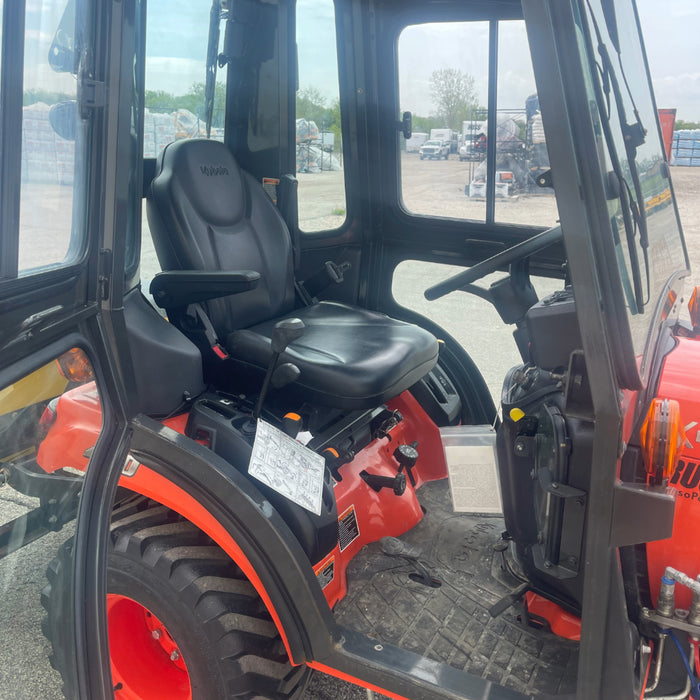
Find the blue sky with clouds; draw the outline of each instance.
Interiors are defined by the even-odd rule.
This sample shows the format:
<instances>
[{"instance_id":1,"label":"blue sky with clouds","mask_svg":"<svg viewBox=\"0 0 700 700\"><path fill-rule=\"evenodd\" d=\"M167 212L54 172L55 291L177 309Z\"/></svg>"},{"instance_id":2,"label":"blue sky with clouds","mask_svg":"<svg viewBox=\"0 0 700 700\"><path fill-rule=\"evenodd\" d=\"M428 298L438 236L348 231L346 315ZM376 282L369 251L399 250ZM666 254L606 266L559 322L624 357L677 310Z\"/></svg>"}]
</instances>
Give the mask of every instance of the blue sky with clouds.
<instances>
[{"instance_id":1,"label":"blue sky with clouds","mask_svg":"<svg viewBox=\"0 0 700 700\"><path fill-rule=\"evenodd\" d=\"M679 118L700 122L700 0L637 0L644 36L658 107L675 107ZM161 89L177 94L185 94L193 82L203 82L210 0L149 0L149 18L147 71L150 89ZM426 37L404 35L405 49L401 51L401 106L423 115L430 113L429 78L433 70L446 67L458 67L475 76L477 93L483 103L486 97L483 43L485 29L476 27L466 42L464 33L442 29L426 44ZM337 93L337 72L333 52L333 20L330 0L298 0L304 14L299 29L300 83L317 87L330 99ZM74 92L76 86L70 76L54 74L43 62L65 0L27 0L27 47L30 52L26 61L27 86ZM524 49L522 32L515 29L504 29L507 35L501 39L503 75L499 101L502 106L520 106L525 96L531 92L532 78L527 68L518 57Z\"/></svg>"}]
</instances>

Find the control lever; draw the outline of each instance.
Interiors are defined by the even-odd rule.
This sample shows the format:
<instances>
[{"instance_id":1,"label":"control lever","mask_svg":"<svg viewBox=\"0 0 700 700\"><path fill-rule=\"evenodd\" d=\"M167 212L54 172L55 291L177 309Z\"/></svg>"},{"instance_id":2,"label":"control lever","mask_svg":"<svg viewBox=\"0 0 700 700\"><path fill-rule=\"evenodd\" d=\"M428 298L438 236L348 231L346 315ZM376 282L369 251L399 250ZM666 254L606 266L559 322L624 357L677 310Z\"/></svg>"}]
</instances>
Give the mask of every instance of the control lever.
<instances>
[{"instance_id":1,"label":"control lever","mask_svg":"<svg viewBox=\"0 0 700 700\"><path fill-rule=\"evenodd\" d=\"M275 325L271 337L271 344L272 354L258 399L255 406L252 416L253 420L257 420L270 385L271 379L276 368L279 357L289 344L303 335L305 326L302 320L297 318L288 318L280 321Z\"/></svg>"},{"instance_id":2,"label":"control lever","mask_svg":"<svg viewBox=\"0 0 700 700\"><path fill-rule=\"evenodd\" d=\"M374 490L378 492L383 488L388 488L392 489L395 495L400 496L405 492L406 486L406 476L402 473L398 473L393 477L379 475L369 473L365 470L360 472L360 477Z\"/></svg>"}]
</instances>

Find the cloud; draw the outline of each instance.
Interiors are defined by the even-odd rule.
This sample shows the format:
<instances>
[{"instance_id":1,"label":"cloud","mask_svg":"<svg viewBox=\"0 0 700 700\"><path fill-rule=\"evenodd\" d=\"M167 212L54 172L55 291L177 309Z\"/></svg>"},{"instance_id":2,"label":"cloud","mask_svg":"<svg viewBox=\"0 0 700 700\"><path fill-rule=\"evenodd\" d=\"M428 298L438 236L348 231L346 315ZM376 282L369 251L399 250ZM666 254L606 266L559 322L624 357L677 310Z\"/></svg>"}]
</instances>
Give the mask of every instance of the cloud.
<instances>
[{"instance_id":1,"label":"cloud","mask_svg":"<svg viewBox=\"0 0 700 700\"><path fill-rule=\"evenodd\" d=\"M677 75L669 75L653 79L653 83L657 104L660 108L677 108L677 118L689 121L700 121L700 72L692 73L681 73Z\"/></svg>"},{"instance_id":2,"label":"cloud","mask_svg":"<svg viewBox=\"0 0 700 700\"><path fill-rule=\"evenodd\" d=\"M205 79L205 62L201 60L186 58L152 56L146 58L146 88L150 90L163 90L175 95L183 95L187 93L193 83L203 83Z\"/></svg>"}]
</instances>

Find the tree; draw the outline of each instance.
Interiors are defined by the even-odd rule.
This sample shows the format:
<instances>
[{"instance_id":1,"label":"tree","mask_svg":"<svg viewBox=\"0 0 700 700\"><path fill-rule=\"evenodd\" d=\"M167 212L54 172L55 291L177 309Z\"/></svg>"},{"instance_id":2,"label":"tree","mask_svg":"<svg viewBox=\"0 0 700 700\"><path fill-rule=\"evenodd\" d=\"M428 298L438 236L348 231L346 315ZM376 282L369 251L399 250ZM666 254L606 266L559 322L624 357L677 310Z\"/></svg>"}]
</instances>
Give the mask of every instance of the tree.
<instances>
[{"instance_id":1,"label":"tree","mask_svg":"<svg viewBox=\"0 0 700 700\"><path fill-rule=\"evenodd\" d=\"M412 129L414 133L430 133L431 129L436 128L440 128L443 126L441 117L431 116L426 117L415 114L412 117Z\"/></svg>"},{"instance_id":2,"label":"tree","mask_svg":"<svg viewBox=\"0 0 700 700\"><path fill-rule=\"evenodd\" d=\"M205 119L205 82L197 82L192 84L187 94L177 96L162 90L145 90L145 105L151 112L162 113L170 113L180 109L187 109L201 119ZM223 127L226 85L218 81L215 86L213 121L213 126L218 128Z\"/></svg>"},{"instance_id":3,"label":"tree","mask_svg":"<svg viewBox=\"0 0 700 700\"><path fill-rule=\"evenodd\" d=\"M471 75L464 73L459 69L447 68L434 71L431 76L431 94L436 108L437 114L443 122L442 126L461 131L461 122L469 119L471 110L477 107L478 101L474 86L474 79Z\"/></svg>"},{"instance_id":4,"label":"tree","mask_svg":"<svg viewBox=\"0 0 700 700\"><path fill-rule=\"evenodd\" d=\"M700 129L700 122L684 121L686 120L676 119L674 129L677 130L691 130Z\"/></svg>"},{"instance_id":5,"label":"tree","mask_svg":"<svg viewBox=\"0 0 700 700\"><path fill-rule=\"evenodd\" d=\"M321 122L329 121L327 114L331 111L326 106L326 100L317 88L312 86L302 88L297 92L296 99L296 117L316 122L317 126L321 127Z\"/></svg>"},{"instance_id":6,"label":"tree","mask_svg":"<svg viewBox=\"0 0 700 700\"><path fill-rule=\"evenodd\" d=\"M326 106L326 99L318 88L312 86L301 88L296 94L296 118L314 121L319 130L335 134L335 149L338 150L341 146L341 127L340 104L338 98L334 99L329 106Z\"/></svg>"}]
</instances>

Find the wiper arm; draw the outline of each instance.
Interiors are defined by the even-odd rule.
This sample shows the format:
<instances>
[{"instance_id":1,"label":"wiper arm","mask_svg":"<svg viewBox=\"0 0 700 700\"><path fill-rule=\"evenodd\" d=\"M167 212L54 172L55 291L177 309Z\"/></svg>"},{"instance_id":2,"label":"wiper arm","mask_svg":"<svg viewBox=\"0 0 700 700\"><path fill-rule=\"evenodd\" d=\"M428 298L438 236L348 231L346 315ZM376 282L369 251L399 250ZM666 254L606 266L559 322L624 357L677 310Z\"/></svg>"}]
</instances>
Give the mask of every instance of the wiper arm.
<instances>
[{"instance_id":1,"label":"wiper arm","mask_svg":"<svg viewBox=\"0 0 700 700\"><path fill-rule=\"evenodd\" d=\"M218 51L220 35L220 23L223 15L221 5L221 0L213 0L210 15L206 68L205 95L205 103L206 137L210 137L211 129L213 118L213 111L216 87L216 79L218 60Z\"/></svg>"},{"instance_id":2,"label":"wiper arm","mask_svg":"<svg viewBox=\"0 0 700 700\"><path fill-rule=\"evenodd\" d=\"M598 43L597 48L602 64L598 66L601 76L602 85L597 85L598 92L602 89L607 107L607 113L600 110L604 132L612 167L620 185L620 200L633 280L635 306L638 312L642 311L646 303L636 246L636 231L639 230L639 243L644 256L647 297L649 296L649 285L648 236L646 215L643 204L643 193L636 162L637 148L645 142L646 132L642 124L623 69L619 50L618 55L621 71L633 106L636 122L630 125L627 121L622 93L607 47L604 42L590 2L586 2ZM610 127L610 94L611 90L614 97L627 158L629 171L634 185L635 197L632 197L619 159Z\"/></svg>"}]
</instances>

